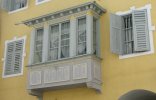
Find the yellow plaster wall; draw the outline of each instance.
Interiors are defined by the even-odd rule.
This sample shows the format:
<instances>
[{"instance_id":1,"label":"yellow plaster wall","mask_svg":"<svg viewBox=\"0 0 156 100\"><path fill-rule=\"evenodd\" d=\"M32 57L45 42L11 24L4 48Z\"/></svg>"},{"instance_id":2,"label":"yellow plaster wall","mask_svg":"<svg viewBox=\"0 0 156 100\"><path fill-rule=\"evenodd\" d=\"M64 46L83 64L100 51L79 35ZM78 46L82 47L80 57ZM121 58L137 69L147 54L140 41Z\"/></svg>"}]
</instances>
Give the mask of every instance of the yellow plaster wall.
<instances>
[{"instance_id":1,"label":"yellow plaster wall","mask_svg":"<svg viewBox=\"0 0 156 100\"><path fill-rule=\"evenodd\" d=\"M83 88L76 88L63 90L51 91L45 92L43 96L44 100L116 100L123 94L131 90L138 89L144 89L156 92L156 54L154 54L119 60L118 55L113 54L110 52L109 27L109 15L111 12L114 13L118 11L124 11L128 10L132 6L141 7L147 4L152 4L152 8L151 12L152 18L152 24L156 26L156 0L96 0L101 6L107 9L107 13L103 14L100 19L101 25L101 55L103 59L102 62L102 77L103 81L102 90L102 94L98 94L91 89ZM14 39L12 38L16 37L27 36L26 43L26 54L25 61L24 72L22 76L13 77L9 78L5 78L0 77L0 100L37 100L37 98L29 95L26 90L27 80L27 67L29 55L30 40L30 36L31 28L23 25L19 25L17 26L13 24L24 20L53 12L67 8L84 3L90 1L94 0L52 0L49 2L39 5L35 5L35 0L29 0L29 4L27 9L16 13L9 14L4 11L0 11L1 14L0 19L0 72L2 77L3 61L2 63L1 59L4 55L4 44L6 40ZM156 34L155 30L153 34L154 40L154 47L156 47Z\"/></svg>"}]
</instances>

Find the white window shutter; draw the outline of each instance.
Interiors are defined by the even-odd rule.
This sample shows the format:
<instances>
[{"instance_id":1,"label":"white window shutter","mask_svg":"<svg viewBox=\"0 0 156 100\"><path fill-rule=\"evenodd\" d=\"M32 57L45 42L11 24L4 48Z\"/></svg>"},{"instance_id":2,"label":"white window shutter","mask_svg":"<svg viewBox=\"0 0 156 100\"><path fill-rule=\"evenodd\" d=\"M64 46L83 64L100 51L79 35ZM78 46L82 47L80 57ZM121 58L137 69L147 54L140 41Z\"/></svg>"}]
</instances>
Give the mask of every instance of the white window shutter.
<instances>
[{"instance_id":1,"label":"white window shutter","mask_svg":"<svg viewBox=\"0 0 156 100\"><path fill-rule=\"evenodd\" d=\"M148 21L147 14L147 10L135 10L135 12L134 10L132 14L133 16L133 30L134 36L133 34L134 38L134 51L139 51L137 52L145 51L149 51L150 49L149 36Z\"/></svg>"},{"instance_id":2,"label":"white window shutter","mask_svg":"<svg viewBox=\"0 0 156 100\"><path fill-rule=\"evenodd\" d=\"M117 54L122 55L123 53L123 47L124 43L123 38L124 40L123 36L123 32L122 27L123 27L122 22L122 17L114 14L111 14L110 17L110 44L111 52Z\"/></svg>"},{"instance_id":3,"label":"white window shutter","mask_svg":"<svg viewBox=\"0 0 156 100\"><path fill-rule=\"evenodd\" d=\"M4 75L9 75L21 73L22 62L23 58L23 51L24 43L24 39L20 40L19 40L12 42L7 43L7 47L5 64L5 70Z\"/></svg>"},{"instance_id":4,"label":"white window shutter","mask_svg":"<svg viewBox=\"0 0 156 100\"><path fill-rule=\"evenodd\" d=\"M16 42L15 43L15 47L14 60L15 60L14 63L14 73L20 73L22 64L23 52L23 44L24 46L23 42L24 44L24 40L20 40Z\"/></svg>"},{"instance_id":5,"label":"white window shutter","mask_svg":"<svg viewBox=\"0 0 156 100\"><path fill-rule=\"evenodd\" d=\"M14 43L12 42L10 43L8 43L7 46L6 56L5 65L5 73L3 74L8 75L9 75L13 73L12 70L13 63L14 49Z\"/></svg>"}]
</instances>

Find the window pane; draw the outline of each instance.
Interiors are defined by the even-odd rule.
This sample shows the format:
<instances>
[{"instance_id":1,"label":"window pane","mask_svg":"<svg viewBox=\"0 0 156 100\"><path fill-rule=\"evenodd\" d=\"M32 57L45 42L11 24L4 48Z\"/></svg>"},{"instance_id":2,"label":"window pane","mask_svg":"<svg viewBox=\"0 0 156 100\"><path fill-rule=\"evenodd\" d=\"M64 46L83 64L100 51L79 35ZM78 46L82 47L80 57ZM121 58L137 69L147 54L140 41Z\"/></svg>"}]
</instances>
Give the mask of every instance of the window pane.
<instances>
[{"instance_id":1,"label":"window pane","mask_svg":"<svg viewBox=\"0 0 156 100\"><path fill-rule=\"evenodd\" d=\"M96 33L97 35L96 30L96 19L94 17L93 22L93 53L96 54Z\"/></svg>"},{"instance_id":2,"label":"window pane","mask_svg":"<svg viewBox=\"0 0 156 100\"><path fill-rule=\"evenodd\" d=\"M70 29L70 25L69 22L64 22L66 23L62 23L61 26L61 58L64 58L69 57L69 35L70 31L69 33Z\"/></svg>"},{"instance_id":3,"label":"window pane","mask_svg":"<svg viewBox=\"0 0 156 100\"><path fill-rule=\"evenodd\" d=\"M36 0L39 2L46 1L44 0Z\"/></svg>"},{"instance_id":4,"label":"window pane","mask_svg":"<svg viewBox=\"0 0 156 100\"><path fill-rule=\"evenodd\" d=\"M78 33L77 31L78 35L78 50L77 48L78 52L78 55L85 54L86 54L86 18L80 18L82 19L78 19Z\"/></svg>"},{"instance_id":5,"label":"window pane","mask_svg":"<svg viewBox=\"0 0 156 100\"><path fill-rule=\"evenodd\" d=\"M50 60L54 60L58 59L58 54L59 40L59 25L54 25L56 26L51 26L50 34L50 38L49 49L49 55L48 59Z\"/></svg>"},{"instance_id":6,"label":"window pane","mask_svg":"<svg viewBox=\"0 0 156 100\"><path fill-rule=\"evenodd\" d=\"M133 48L134 48L133 32L131 31L133 31L132 26L132 15L130 14L131 15L127 15L123 17L124 22L123 20L124 24L124 34L125 32L124 37L124 42L125 40L124 45L124 54L129 54L134 52Z\"/></svg>"},{"instance_id":7,"label":"window pane","mask_svg":"<svg viewBox=\"0 0 156 100\"><path fill-rule=\"evenodd\" d=\"M43 40L43 29L41 28L42 29L37 29L35 39L35 44L34 57L34 63L37 63L42 62L42 54Z\"/></svg>"},{"instance_id":8,"label":"window pane","mask_svg":"<svg viewBox=\"0 0 156 100\"><path fill-rule=\"evenodd\" d=\"M11 3L10 10L11 11L12 11L25 7L27 4L27 0L11 0L11 1L10 5Z\"/></svg>"}]
</instances>

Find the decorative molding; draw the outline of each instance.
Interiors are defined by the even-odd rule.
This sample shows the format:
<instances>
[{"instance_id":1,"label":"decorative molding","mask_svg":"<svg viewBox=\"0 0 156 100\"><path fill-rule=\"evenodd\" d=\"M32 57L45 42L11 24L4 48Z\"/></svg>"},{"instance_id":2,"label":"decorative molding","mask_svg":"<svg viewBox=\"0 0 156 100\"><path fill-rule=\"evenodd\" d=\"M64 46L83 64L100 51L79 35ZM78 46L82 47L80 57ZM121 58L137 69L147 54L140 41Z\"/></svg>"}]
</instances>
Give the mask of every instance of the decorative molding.
<instances>
[{"instance_id":1,"label":"decorative molding","mask_svg":"<svg viewBox=\"0 0 156 100\"><path fill-rule=\"evenodd\" d=\"M90 2L76 6L66 9L52 13L41 16L34 18L24 21L20 22L23 24L28 25L26 26L31 26L36 25L36 24L45 22L56 19L67 16L79 13L81 12L90 10L97 13L99 15L101 15L107 11L104 9L94 1L95 2Z\"/></svg>"}]
</instances>

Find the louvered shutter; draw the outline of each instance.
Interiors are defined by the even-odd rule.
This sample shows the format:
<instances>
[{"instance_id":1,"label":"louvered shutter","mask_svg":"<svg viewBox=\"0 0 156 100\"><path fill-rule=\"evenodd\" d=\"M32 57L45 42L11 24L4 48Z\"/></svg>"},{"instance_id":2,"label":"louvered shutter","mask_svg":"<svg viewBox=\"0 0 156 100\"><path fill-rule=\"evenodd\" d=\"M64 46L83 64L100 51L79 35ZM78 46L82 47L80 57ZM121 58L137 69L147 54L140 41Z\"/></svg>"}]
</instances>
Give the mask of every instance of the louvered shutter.
<instances>
[{"instance_id":1,"label":"louvered shutter","mask_svg":"<svg viewBox=\"0 0 156 100\"><path fill-rule=\"evenodd\" d=\"M23 50L24 40L22 40L24 39L13 42L7 43L6 60L5 58L5 71L4 75L8 75L20 73L21 71L23 56Z\"/></svg>"},{"instance_id":2,"label":"louvered shutter","mask_svg":"<svg viewBox=\"0 0 156 100\"><path fill-rule=\"evenodd\" d=\"M13 73L12 70L13 72L13 63L14 49L14 43L12 42L10 43L8 43L7 46L6 56L5 65L5 73L3 74L8 75L9 75Z\"/></svg>"},{"instance_id":3,"label":"louvered shutter","mask_svg":"<svg viewBox=\"0 0 156 100\"><path fill-rule=\"evenodd\" d=\"M7 11L10 11L11 0L1 0L1 8Z\"/></svg>"},{"instance_id":4,"label":"louvered shutter","mask_svg":"<svg viewBox=\"0 0 156 100\"><path fill-rule=\"evenodd\" d=\"M22 64L23 48L23 46L24 40L20 40L15 42L15 47L14 60L14 73L20 73Z\"/></svg>"},{"instance_id":5,"label":"louvered shutter","mask_svg":"<svg viewBox=\"0 0 156 100\"><path fill-rule=\"evenodd\" d=\"M122 55L123 53L123 42L124 44L123 37L123 33L122 26L123 28L122 21L122 17L114 14L111 14L110 17L110 44L111 52L117 54Z\"/></svg>"},{"instance_id":6,"label":"louvered shutter","mask_svg":"<svg viewBox=\"0 0 156 100\"><path fill-rule=\"evenodd\" d=\"M138 51L139 52L144 51L148 51L150 50L149 35L148 25L147 14L147 10L135 10L135 12L134 10L132 14L133 16L133 32L134 36L133 34L134 38L134 51Z\"/></svg>"}]
</instances>

